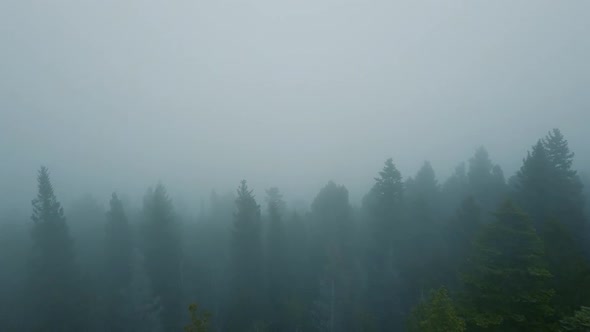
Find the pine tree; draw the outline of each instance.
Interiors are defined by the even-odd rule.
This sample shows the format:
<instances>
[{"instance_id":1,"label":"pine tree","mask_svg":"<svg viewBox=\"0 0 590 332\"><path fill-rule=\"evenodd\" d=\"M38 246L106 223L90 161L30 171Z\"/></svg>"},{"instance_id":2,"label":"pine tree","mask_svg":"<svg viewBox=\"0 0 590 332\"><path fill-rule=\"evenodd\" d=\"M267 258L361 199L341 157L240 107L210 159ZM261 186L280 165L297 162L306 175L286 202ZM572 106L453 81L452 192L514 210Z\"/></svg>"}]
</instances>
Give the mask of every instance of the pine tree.
<instances>
[{"instance_id":1,"label":"pine tree","mask_svg":"<svg viewBox=\"0 0 590 332\"><path fill-rule=\"evenodd\" d=\"M557 218L565 224L579 245L585 245L584 250L590 249L586 243L588 238L586 221L584 216L585 200L583 193L583 185L576 171L572 168L574 155L569 149L567 141L558 129L554 129L544 138L543 143L551 168L553 176L550 182L551 188L554 193L554 211L547 217L552 218Z\"/></svg>"},{"instance_id":2,"label":"pine tree","mask_svg":"<svg viewBox=\"0 0 590 332\"><path fill-rule=\"evenodd\" d=\"M562 223L552 220L546 223L542 232L542 237L549 270L554 277L551 284L556 293L553 299L553 305L559 317L571 314L574 310L582 306L590 303L590 288L582 286L590 284L590 266L583 254L583 250L579 246L573 238L567 228Z\"/></svg>"},{"instance_id":3,"label":"pine tree","mask_svg":"<svg viewBox=\"0 0 590 332\"><path fill-rule=\"evenodd\" d=\"M150 189L144 198L143 215L144 219L143 226L145 261L145 268L151 282L154 295L160 298L162 307L161 318L163 329L167 331L176 331L182 328L183 307L182 302L181 268L182 250L178 227L171 202L163 185L158 184L154 190Z\"/></svg>"},{"instance_id":4,"label":"pine tree","mask_svg":"<svg viewBox=\"0 0 590 332\"><path fill-rule=\"evenodd\" d=\"M29 271L27 283L27 297L29 301L28 313L31 317L29 330L36 331L79 331L84 330L85 322L85 304L78 269L76 265L73 241L70 236L63 210L54 193L47 167L41 167L38 174L38 191L37 198L32 201L33 209L32 219L33 223L32 234L33 246L29 263Z\"/></svg>"},{"instance_id":5,"label":"pine tree","mask_svg":"<svg viewBox=\"0 0 590 332\"><path fill-rule=\"evenodd\" d=\"M287 254L286 239L282 216L286 206L278 189L274 187L267 190L267 198L269 221L269 227L267 237L266 253L267 265L266 269L268 286L270 317L274 317L270 327L276 330L286 330L285 324L287 320L287 309L286 307L287 291L289 287L289 281Z\"/></svg>"},{"instance_id":6,"label":"pine tree","mask_svg":"<svg viewBox=\"0 0 590 332\"><path fill-rule=\"evenodd\" d=\"M354 234L354 225L352 217L352 209L349 202L347 189L330 181L326 186L322 188L314 200L311 207L311 216L314 226L313 254L315 258L312 265L317 274L317 303L316 308L329 308L327 313L328 331L345 331L354 330L354 318L355 306L358 302L356 293L358 280L356 265Z\"/></svg>"},{"instance_id":7,"label":"pine tree","mask_svg":"<svg viewBox=\"0 0 590 332\"><path fill-rule=\"evenodd\" d=\"M480 206L486 211L493 211L505 196L506 192L505 181L503 173L500 166L493 164L485 147L480 147L469 161L469 170L467 174L469 185L470 194L474 197Z\"/></svg>"},{"instance_id":8,"label":"pine tree","mask_svg":"<svg viewBox=\"0 0 590 332\"><path fill-rule=\"evenodd\" d=\"M492 331L549 331L553 328L547 324L553 312L550 302L554 292L550 288L551 275L544 265L542 243L535 231L528 217L507 200L496 214L497 220L485 226L476 241L471 263L463 278L465 289L463 308L468 322L472 327Z\"/></svg>"},{"instance_id":9,"label":"pine tree","mask_svg":"<svg viewBox=\"0 0 590 332\"><path fill-rule=\"evenodd\" d=\"M114 192L110 201L110 210L107 212L106 233L105 245L106 243L105 280L106 302L107 316L105 320L105 328L111 331L128 331L130 327L129 319L126 315L127 308L124 308L124 294L129 289L133 274L133 244L131 230L122 203Z\"/></svg>"},{"instance_id":10,"label":"pine tree","mask_svg":"<svg viewBox=\"0 0 590 332\"><path fill-rule=\"evenodd\" d=\"M450 270L450 284L455 288L459 286L458 271L463 270L468 261L468 257L472 254L474 241L477 233L482 225L481 216L481 209L472 196L468 196L463 202L461 206L457 211L456 216L450 219L448 230L448 238L449 248L447 265Z\"/></svg>"},{"instance_id":11,"label":"pine tree","mask_svg":"<svg viewBox=\"0 0 590 332\"><path fill-rule=\"evenodd\" d=\"M255 323L264 321L264 317L266 301L263 286L263 259L261 235L261 216L260 208L255 199L245 180L243 180L237 191L237 197L235 201L237 210L234 215L234 223L232 235L231 251L232 265L231 299L228 327L229 331L248 331L254 328Z\"/></svg>"},{"instance_id":12,"label":"pine tree","mask_svg":"<svg viewBox=\"0 0 590 332\"><path fill-rule=\"evenodd\" d=\"M404 185L401 178L401 173L397 170L391 158L386 161L383 169L379 174L371 190L363 199L363 209L367 218L369 232L365 265L367 272L367 283L366 300L369 311L375 314L379 329L384 330L400 329L404 323L400 316L400 297L397 290L399 285L399 256L400 248L399 244L403 238L401 231L403 224L403 217L402 206L404 190Z\"/></svg>"},{"instance_id":13,"label":"pine tree","mask_svg":"<svg viewBox=\"0 0 590 332\"><path fill-rule=\"evenodd\" d=\"M426 291L440 286L445 276L442 272L444 268L444 254L446 250L442 235L443 228L442 223L438 221L439 216L438 201L440 193L434 170L430 164L426 161L414 178L409 180L406 185L405 199L407 214L407 224L403 231L403 240L400 249L404 254L399 260L402 282L403 306L409 308L413 307L420 297L424 296Z\"/></svg>"},{"instance_id":14,"label":"pine tree","mask_svg":"<svg viewBox=\"0 0 590 332\"><path fill-rule=\"evenodd\" d=\"M588 253L589 249L586 239L587 226L585 221L584 212L585 200L583 194L583 186L575 170L572 169L573 158L574 154L569 151L568 144L559 130L555 129L542 140L539 140L525 159L516 179L515 184L516 197L527 212L532 216L535 227L539 230L543 229L544 224L550 220L557 220L563 223L573 236L575 241Z\"/></svg>"}]
</instances>

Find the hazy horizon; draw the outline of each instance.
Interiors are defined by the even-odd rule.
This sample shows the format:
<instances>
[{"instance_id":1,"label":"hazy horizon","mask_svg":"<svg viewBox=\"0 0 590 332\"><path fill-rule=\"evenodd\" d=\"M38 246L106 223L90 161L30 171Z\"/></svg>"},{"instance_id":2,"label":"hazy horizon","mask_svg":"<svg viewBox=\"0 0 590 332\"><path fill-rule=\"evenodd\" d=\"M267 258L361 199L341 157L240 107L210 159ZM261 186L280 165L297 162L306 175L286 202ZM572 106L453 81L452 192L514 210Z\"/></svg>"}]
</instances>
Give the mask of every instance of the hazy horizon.
<instances>
[{"instance_id":1,"label":"hazy horizon","mask_svg":"<svg viewBox=\"0 0 590 332\"><path fill-rule=\"evenodd\" d=\"M0 4L2 52L0 95L1 206L28 208L35 192L36 170L43 164L50 169L58 196L65 204L88 192L105 204L113 190L139 201L146 188L160 181L168 187L172 198L206 198L211 190L232 191L246 178L260 200L268 187L278 186L288 198L310 200L329 179L346 186L353 202L358 202L370 187L384 160L391 156L405 178L413 176L425 159L432 163L440 183L481 145L487 148L493 161L501 165L507 178L517 170L530 146L554 127L560 128L570 143L578 168L589 168L590 152L586 139L590 105L590 44L589 1L508 1L486 2L301 1L293 2L256 1L252 3L180 1L57 1L47 2L5 1Z\"/></svg>"}]
</instances>

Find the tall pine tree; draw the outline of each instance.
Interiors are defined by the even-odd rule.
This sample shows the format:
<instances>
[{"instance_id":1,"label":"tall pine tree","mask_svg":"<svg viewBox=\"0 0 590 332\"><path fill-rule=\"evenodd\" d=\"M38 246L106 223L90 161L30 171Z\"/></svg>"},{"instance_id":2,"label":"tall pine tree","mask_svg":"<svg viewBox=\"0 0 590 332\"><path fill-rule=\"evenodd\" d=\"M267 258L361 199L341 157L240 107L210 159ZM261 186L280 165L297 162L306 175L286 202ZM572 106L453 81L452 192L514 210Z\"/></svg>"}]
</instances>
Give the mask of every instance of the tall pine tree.
<instances>
[{"instance_id":1,"label":"tall pine tree","mask_svg":"<svg viewBox=\"0 0 590 332\"><path fill-rule=\"evenodd\" d=\"M81 287L81 282L78 269L75 260L74 245L67 226L63 210L54 193L47 167L41 167L38 174L38 193L36 199L32 200L33 210L32 218L33 222L32 234L33 246L29 263L29 271L27 283L27 297L29 301L28 313L30 325L27 330L36 331L58 331L71 332L84 330L86 318L86 304Z\"/></svg>"},{"instance_id":2,"label":"tall pine tree","mask_svg":"<svg viewBox=\"0 0 590 332\"><path fill-rule=\"evenodd\" d=\"M106 215L107 220L105 230L105 299L105 306L107 311L107 315L104 321L106 329L113 332L120 331L129 331L134 322L130 322L127 313L130 308L125 308L125 294L128 293L131 281L133 277L133 244L130 226L121 201L115 193L113 193L110 202L110 209Z\"/></svg>"},{"instance_id":3,"label":"tall pine tree","mask_svg":"<svg viewBox=\"0 0 590 332\"><path fill-rule=\"evenodd\" d=\"M176 331L182 328L184 313L182 294L181 264L182 258L182 250L179 231L171 200L169 198L163 185L158 184L154 190L149 189L144 198L143 215L144 219L143 224L145 267L151 283L154 295L160 298L160 302L162 306L161 319L163 329L167 331Z\"/></svg>"},{"instance_id":4,"label":"tall pine tree","mask_svg":"<svg viewBox=\"0 0 590 332\"><path fill-rule=\"evenodd\" d=\"M229 331L252 331L258 326L267 324L265 314L267 302L264 290L263 258L261 232L261 216L260 207L244 179L237 190L236 207L232 236L231 251L232 274L231 283L231 300L227 325Z\"/></svg>"}]
</instances>

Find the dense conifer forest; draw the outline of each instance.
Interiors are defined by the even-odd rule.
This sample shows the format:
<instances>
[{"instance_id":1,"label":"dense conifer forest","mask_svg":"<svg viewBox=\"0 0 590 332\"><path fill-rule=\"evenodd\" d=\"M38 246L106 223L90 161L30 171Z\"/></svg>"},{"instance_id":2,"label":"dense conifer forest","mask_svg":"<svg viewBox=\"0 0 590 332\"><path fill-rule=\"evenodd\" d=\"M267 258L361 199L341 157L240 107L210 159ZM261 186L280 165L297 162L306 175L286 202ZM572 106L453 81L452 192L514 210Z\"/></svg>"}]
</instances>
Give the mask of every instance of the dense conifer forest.
<instances>
[{"instance_id":1,"label":"dense conifer forest","mask_svg":"<svg viewBox=\"0 0 590 332\"><path fill-rule=\"evenodd\" d=\"M507 178L483 146L447 179L438 179L433 165L426 161L414 174L400 174L394 159L386 159L381 169L374 169L374 182L358 207L351 204L346 185L328 181L305 210L287 205L280 188L266 188L264 197L255 197L246 180L237 183L235 192L222 195L212 191L208 202L192 202L201 212L195 216L179 214L163 183L155 183L146 190L141 207L128 204L116 193L101 199L109 204L103 207L100 198L87 195L76 200L72 206L62 207L48 168L41 166L37 175L37 195L32 197L30 217L2 215L0 235L0 330L5 331L249 331L368 331L588 331L590 320L590 275L589 202L581 176L574 167L574 155L561 131L554 129L531 145L518 171Z\"/></svg>"}]
</instances>

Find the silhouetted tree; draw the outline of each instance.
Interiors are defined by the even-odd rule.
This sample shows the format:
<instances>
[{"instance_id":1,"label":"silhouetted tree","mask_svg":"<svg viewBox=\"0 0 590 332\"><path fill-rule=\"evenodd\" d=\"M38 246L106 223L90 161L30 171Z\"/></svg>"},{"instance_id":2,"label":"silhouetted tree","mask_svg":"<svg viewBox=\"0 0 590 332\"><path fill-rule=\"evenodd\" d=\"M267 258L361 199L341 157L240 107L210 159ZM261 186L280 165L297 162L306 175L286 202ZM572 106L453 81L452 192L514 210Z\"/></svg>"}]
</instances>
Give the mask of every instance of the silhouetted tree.
<instances>
[{"instance_id":1,"label":"silhouetted tree","mask_svg":"<svg viewBox=\"0 0 590 332\"><path fill-rule=\"evenodd\" d=\"M228 325L229 331L249 331L254 329L255 325L265 320L264 316L266 303L263 278L263 257L261 235L261 219L260 207L244 179L237 190L236 209L234 216L234 225L232 234L231 251L232 266L231 299Z\"/></svg>"},{"instance_id":2,"label":"silhouetted tree","mask_svg":"<svg viewBox=\"0 0 590 332\"><path fill-rule=\"evenodd\" d=\"M106 318L104 321L106 329L110 331L129 331L131 324L127 315L128 308L124 308L125 303L124 296L128 290L133 276L133 244L131 230L122 203L114 192L110 201L110 209L106 215L107 220L106 224L105 241L105 270L104 274L105 278L104 282L105 288L105 304L107 312Z\"/></svg>"},{"instance_id":3,"label":"silhouetted tree","mask_svg":"<svg viewBox=\"0 0 590 332\"><path fill-rule=\"evenodd\" d=\"M150 189L144 197L143 212L143 246L145 254L145 268L151 282L154 295L159 297L162 306L161 319L163 329L167 331L181 330L183 313L182 306L181 263L182 255L179 231L171 202L163 185L158 184L154 190Z\"/></svg>"},{"instance_id":4,"label":"silhouetted tree","mask_svg":"<svg viewBox=\"0 0 590 332\"><path fill-rule=\"evenodd\" d=\"M63 210L54 193L47 168L41 167L38 174L38 193L36 199L32 200L33 210L32 218L33 224L31 235L33 242L29 264L29 271L27 283L27 296L29 302L28 312L31 318L28 330L35 331L81 331L85 328L87 303L84 298L79 272L75 262L75 257L73 241L70 237Z\"/></svg>"}]
</instances>

